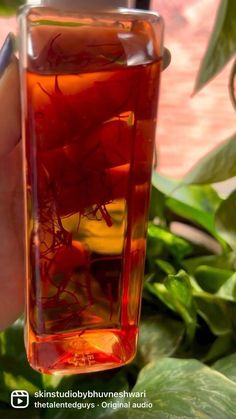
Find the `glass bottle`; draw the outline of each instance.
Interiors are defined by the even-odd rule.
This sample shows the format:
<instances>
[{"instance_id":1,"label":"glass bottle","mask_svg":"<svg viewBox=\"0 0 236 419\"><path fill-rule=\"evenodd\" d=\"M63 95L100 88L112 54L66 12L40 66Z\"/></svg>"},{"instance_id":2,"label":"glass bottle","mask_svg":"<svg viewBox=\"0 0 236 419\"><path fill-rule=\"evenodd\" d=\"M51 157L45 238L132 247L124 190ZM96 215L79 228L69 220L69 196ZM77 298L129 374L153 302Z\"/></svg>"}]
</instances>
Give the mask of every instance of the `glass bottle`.
<instances>
[{"instance_id":1,"label":"glass bottle","mask_svg":"<svg viewBox=\"0 0 236 419\"><path fill-rule=\"evenodd\" d=\"M136 350L145 254L147 224L161 63L163 24L159 14L131 9L113 7L122 3L103 0L92 2L54 0L41 2L36 1L24 7L19 12L20 40L20 65L22 93L23 156L25 172L24 188L25 192L27 280L25 340L29 364L42 373L68 374L89 372L119 367L134 359Z\"/></svg>"}]
</instances>

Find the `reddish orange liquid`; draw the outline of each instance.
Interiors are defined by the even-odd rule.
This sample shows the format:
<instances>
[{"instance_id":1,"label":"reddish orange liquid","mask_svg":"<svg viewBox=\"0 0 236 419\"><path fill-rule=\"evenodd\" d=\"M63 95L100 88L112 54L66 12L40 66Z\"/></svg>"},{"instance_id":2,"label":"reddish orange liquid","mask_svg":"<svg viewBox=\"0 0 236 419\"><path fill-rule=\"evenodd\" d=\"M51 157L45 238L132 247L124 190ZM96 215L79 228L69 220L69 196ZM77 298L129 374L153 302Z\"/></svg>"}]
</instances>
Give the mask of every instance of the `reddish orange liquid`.
<instances>
[{"instance_id":1,"label":"reddish orange liquid","mask_svg":"<svg viewBox=\"0 0 236 419\"><path fill-rule=\"evenodd\" d=\"M30 217L28 232L29 261L28 306L28 358L33 368L45 373L73 373L93 371L117 367L130 361L135 355L145 254L146 227L154 140L160 60L148 64L97 71L95 63L93 69L76 74L57 72L44 75L32 65L26 75L28 108L26 122L26 143L28 206Z\"/></svg>"}]
</instances>

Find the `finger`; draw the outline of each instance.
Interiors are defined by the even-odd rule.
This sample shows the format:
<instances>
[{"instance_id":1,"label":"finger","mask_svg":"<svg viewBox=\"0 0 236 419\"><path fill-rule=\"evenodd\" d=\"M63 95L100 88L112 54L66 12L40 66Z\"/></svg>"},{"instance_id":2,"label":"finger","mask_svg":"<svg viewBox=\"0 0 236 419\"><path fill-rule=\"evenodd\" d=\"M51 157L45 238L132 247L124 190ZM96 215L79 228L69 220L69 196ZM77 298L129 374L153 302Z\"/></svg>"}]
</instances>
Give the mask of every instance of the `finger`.
<instances>
[{"instance_id":1,"label":"finger","mask_svg":"<svg viewBox=\"0 0 236 419\"><path fill-rule=\"evenodd\" d=\"M162 71L164 71L169 65L171 61L171 55L170 51L166 48L164 48L163 58Z\"/></svg>"},{"instance_id":2,"label":"finger","mask_svg":"<svg viewBox=\"0 0 236 419\"><path fill-rule=\"evenodd\" d=\"M11 325L22 313L24 308L24 281L25 277L24 264L24 251L23 240L24 236L23 223L23 208L22 175L21 142L14 147L12 151L0 159L0 235L1 239L0 254L0 285L1 289L0 298L0 331Z\"/></svg>"},{"instance_id":3,"label":"finger","mask_svg":"<svg viewBox=\"0 0 236 419\"><path fill-rule=\"evenodd\" d=\"M20 106L20 93L18 69L18 60L13 54L13 44L12 35L10 34L7 38L0 52L0 157L5 155L12 150L20 138L21 129Z\"/></svg>"}]
</instances>

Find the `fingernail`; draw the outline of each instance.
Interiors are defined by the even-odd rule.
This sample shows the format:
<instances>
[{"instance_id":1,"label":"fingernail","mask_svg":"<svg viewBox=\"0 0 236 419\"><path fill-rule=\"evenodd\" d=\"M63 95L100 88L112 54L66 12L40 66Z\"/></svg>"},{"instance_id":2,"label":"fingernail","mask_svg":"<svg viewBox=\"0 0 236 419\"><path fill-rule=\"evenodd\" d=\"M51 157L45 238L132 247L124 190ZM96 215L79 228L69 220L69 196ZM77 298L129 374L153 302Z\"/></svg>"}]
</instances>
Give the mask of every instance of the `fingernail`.
<instances>
[{"instance_id":1,"label":"fingernail","mask_svg":"<svg viewBox=\"0 0 236 419\"><path fill-rule=\"evenodd\" d=\"M162 71L166 69L169 65L171 61L171 55L170 51L166 48L164 48L163 58L162 67Z\"/></svg>"},{"instance_id":2,"label":"fingernail","mask_svg":"<svg viewBox=\"0 0 236 419\"><path fill-rule=\"evenodd\" d=\"M11 33L9 33L3 44L2 48L0 50L0 77L2 76L5 70L9 64L14 50L14 35Z\"/></svg>"}]
</instances>

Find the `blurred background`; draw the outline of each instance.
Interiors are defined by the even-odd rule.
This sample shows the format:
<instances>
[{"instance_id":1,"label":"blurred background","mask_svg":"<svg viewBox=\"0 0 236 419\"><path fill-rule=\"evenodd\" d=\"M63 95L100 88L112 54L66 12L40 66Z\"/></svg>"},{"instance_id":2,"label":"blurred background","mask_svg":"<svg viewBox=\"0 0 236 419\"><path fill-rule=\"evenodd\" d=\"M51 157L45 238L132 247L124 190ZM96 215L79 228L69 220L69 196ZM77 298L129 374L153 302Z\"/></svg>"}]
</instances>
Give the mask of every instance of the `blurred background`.
<instances>
[{"instance_id":1,"label":"blurred background","mask_svg":"<svg viewBox=\"0 0 236 419\"><path fill-rule=\"evenodd\" d=\"M151 8L160 12L165 21L165 44L170 49L172 56L171 66L163 73L160 99L158 132L157 139L159 146L159 169L162 173L178 177L182 175L202 156L220 142L230 136L235 128L235 114L227 92L227 87L231 64L229 64L221 74L200 92L196 96L191 97L200 62L204 54L213 25L217 9L219 4L219 0L152 0Z\"/></svg>"},{"instance_id":2,"label":"blurred background","mask_svg":"<svg viewBox=\"0 0 236 419\"><path fill-rule=\"evenodd\" d=\"M200 62L204 54L213 25L216 12L219 4L219 0L151 0L151 9L158 10L165 20L165 44L170 49L172 56L172 62L169 68L163 73L160 100L157 136L158 160L158 169L161 173L175 177L179 177L186 173L198 159L220 142L230 136L235 127L235 115L227 93L227 87L230 68L230 63L216 79L195 96L191 97ZM20 0L0 0L0 43L2 43L9 31L16 32L16 21L14 15L16 4L20 4Z\"/></svg>"}]
</instances>

